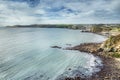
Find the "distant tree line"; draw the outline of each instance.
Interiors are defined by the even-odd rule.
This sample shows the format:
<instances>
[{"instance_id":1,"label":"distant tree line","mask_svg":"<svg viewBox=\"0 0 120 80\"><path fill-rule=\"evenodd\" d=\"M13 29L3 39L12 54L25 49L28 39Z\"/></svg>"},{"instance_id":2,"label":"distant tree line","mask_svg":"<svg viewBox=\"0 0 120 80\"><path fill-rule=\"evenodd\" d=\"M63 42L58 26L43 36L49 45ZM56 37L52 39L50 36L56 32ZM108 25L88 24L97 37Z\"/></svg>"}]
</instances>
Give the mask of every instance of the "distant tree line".
<instances>
[{"instance_id":1,"label":"distant tree line","mask_svg":"<svg viewBox=\"0 0 120 80\"><path fill-rule=\"evenodd\" d=\"M26 27L37 28L65 28L74 29L87 30L91 32L96 32L94 33L98 32L107 31L115 30L120 31L120 24L34 24L32 25L21 25L7 26L8 27L14 27L18 28L16 27L22 28Z\"/></svg>"}]
</instances>

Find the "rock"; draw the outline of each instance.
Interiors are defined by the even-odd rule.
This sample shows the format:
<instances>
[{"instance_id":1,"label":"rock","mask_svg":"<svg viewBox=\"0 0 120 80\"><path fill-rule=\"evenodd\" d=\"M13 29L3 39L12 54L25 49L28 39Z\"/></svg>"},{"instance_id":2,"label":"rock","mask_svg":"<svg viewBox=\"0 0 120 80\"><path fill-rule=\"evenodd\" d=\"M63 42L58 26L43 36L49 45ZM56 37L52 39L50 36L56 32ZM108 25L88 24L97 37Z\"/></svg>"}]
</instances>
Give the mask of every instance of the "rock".
<instances>
[{"instance_id":1,"label":"rock","mask_svg":"<svg viewBox=\"0 0 120 80\"><path fill-rule=\"evenodd\" d=\"M72 78L66 78L63 80L75 80Z\"/></svg>"},{"instance_id":2,"label":"rock","mask_svg":"<svg viewBox=\"0 0 120 80\"><path fill-rule=\"evenodd\" d=\"M55 46L51 46L51 48L56 48L61 49L63 47Z\"/></svg>"},{"instance_id":3,"label":"rock","mask_svg":"<svg viewBox=\"0 0 120 80\"><path fill-rule=\"evenodd\" d=\"M109 77L104 77L105 79L109 79Z\"/></svg>"},{"instance_id":4,"label":"rock","mask_svg":"<svg viewBox=\"0 0 120 80\"><path fill-rule=\"evenodd\" d=\"M96 51L101 52L104 50L101 48L100 48Z\"/></svg>"},{"instance_id":5,"label":"rock","mask_svg":"<svg viewBox=\"0 0 120 80\"><path fill-rule=\"evenodd\" d=\"M71 68L67 69L70 70L71 70Z\"/></svg>"},{"instance_id":6,"label":"rock","mask_svg":"<svg viewBox=\"0 0 120 80\"><path fill-rule=\"evenodd\" d=\"M84 80L79 77L75 77L75 80Z\"/></svg>"}]
</instances>

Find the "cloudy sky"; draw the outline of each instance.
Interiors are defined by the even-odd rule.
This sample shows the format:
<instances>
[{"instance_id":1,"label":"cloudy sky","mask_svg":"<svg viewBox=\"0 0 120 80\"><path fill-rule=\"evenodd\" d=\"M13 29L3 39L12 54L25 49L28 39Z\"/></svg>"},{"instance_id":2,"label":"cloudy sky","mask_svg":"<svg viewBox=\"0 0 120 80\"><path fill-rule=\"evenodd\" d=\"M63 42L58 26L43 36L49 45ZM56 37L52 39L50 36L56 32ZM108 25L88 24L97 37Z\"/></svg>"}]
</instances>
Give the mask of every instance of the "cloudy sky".
<instances>
[{"instance_id":1,"label":"cloudy sky","mask_svg":"<svg viewBox=\"0 0 120 80\"><path fill-rule=\"evenodd\" d=\"M81 24L98 23L120 23L120 0L0 0L0 25L8 25L25 24Z\"/></svg>"}]
</instances>

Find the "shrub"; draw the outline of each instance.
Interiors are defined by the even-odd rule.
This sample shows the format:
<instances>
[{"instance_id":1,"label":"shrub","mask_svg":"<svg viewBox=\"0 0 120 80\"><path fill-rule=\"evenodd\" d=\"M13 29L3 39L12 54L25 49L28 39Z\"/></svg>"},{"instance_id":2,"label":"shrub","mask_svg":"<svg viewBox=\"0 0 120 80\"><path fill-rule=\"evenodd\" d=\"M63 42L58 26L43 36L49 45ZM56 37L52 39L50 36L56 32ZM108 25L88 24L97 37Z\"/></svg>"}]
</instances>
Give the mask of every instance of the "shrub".
<instances>
[{"instance_id":1,"label":"shrub","mask_svg":"<svg viewBox=\"0 0 120 80\"><path fill-rule=\"evenodd\" d=\"M111 56L116 58L120 58L120 53L115 53L111 54Z\"/></svg>"}]
</instances>

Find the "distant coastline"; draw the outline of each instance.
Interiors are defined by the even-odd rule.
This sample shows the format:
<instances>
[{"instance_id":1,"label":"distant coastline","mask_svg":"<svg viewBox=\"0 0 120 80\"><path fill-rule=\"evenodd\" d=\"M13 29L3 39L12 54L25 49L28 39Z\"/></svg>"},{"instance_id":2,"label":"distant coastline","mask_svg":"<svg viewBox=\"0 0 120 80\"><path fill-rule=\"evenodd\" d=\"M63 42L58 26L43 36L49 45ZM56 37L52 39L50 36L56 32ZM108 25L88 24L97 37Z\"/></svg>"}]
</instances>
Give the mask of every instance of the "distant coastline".
<instances>
[{"instance_id":1,"label":"distant coastline","mask_svg":"<svg viewBox=\"0 0 120 80\"><path fill-rule=\"evenodd\" d=\"M89 30L90 27L96 26L101 27L101 26L104 27L102 26L107 27L114 27L112 26L116 27L120 26L120 24L33 24L29 25L16 25L10 26L6 26L4 27L17 28L32 27L30 28L34 27L32 28L67 28L74 29L78 29L87 30L85 29Z\"/></svg>"},{"instance_id":2,"label":"distant coastline","mask_svg":"<svg viewBox=\"0 0 120 80\"><path fill-rule=\"evenodd\" d=\"M115 34L119 32L120 32L120 24L32 24L30 25L20 25L6 26L4 27L11 28L64 28L77 30L81 30L83 32L89 32L96 33L102 35L109 36L113 34L117 35ZM112 32L113 33L110 32L111 30ZM117 32L115 31L118 30Z\"/></svg>"}]
</instances>

